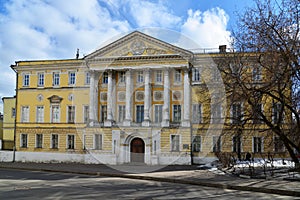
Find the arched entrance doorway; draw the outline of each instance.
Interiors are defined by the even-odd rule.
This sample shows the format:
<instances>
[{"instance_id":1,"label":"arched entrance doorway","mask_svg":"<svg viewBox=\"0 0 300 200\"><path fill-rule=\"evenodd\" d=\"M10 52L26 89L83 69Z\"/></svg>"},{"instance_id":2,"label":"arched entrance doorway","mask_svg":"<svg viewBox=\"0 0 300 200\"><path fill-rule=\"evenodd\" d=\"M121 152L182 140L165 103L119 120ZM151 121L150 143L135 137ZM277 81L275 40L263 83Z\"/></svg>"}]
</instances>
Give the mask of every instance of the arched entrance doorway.
<instances>
[{"instance_id":1,"label":"arched entrance doorway","mask_svg":"<svg viewBox=\"0 0 300 200\"><path fill-rule=\"evenodd\" d=\"M143 140L139 138L135 138L131 141L130 146L130 161L136 163L144 163L145 144Z\"/></svg>"}]
</instances>

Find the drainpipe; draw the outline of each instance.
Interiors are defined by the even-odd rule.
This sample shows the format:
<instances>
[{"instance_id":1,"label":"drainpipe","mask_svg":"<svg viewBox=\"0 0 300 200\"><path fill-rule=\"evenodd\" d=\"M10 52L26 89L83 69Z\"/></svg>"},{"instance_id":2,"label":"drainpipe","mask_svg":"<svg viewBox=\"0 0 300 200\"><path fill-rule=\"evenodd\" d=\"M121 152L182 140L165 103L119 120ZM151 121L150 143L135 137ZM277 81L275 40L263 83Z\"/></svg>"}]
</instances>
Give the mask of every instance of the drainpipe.
<instances>
[{"instance_id":1,"label":"drainpipe","mask_svg":"<svg viewBox=\"0 0 300 200\"><path fill-rule=\"evenodd\" d=\"M14 139L13 154L12 162L15 162L16 146L16 130L17 114L17 103L18 97L17 99L18 91L18 72L13 68L17 66L15 65L11 65L11 67L14 71L16 74L16 88L15 92L16 90L15 101L15 113L14 128Z\"/></svg>"}]
</instances>

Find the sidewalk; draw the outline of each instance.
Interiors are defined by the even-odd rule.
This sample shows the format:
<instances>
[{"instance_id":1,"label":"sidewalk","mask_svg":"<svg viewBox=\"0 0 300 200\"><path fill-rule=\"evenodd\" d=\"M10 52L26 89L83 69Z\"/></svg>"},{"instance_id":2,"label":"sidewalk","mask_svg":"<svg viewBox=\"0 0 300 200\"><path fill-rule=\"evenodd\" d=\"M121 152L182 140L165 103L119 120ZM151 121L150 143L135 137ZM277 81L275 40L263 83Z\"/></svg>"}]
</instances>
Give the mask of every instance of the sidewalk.
<instances>
[{"instance_id":1,"label":"sidewalk","mask_svg":"<svg viewBox=\"0 0 300 200\"><path fill-rule=\"evenodd\" d=\"M300 182L283 180L287 175L277 177L270 179L246 179L226 174L218 170L200 170L195 166L184 166L174 165L161 168L158 166L136 165L126 165L112 166L92 164L66 163L21 163L17 162L13 163L5 162L0 162L0 168L43 171L54 172L70 173L100 176L117 177L148 180L166 182L170 182L195 185L245 191L261 192L266 193L294 196L300 197ZM133 170L137 172L137 173L130 173L128 172ZM146 173L139 173L138 172L149 171Z\"/></svg>"}]
</instances>

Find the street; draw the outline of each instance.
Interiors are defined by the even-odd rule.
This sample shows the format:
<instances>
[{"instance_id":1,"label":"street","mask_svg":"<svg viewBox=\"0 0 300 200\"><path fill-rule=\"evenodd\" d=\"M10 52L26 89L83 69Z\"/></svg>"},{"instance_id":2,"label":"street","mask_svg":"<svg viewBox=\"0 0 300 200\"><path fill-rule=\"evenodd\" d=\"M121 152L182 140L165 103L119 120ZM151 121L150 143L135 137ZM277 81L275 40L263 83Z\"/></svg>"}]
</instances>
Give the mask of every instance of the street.
<instances>
[{"instance_id":1,"label":"street","mask_svg":"<svg viewBox=\"0 0 300 200\"><path fill-rule=\"evenodd\" d=\"M171 183L164 183L152 181L138 180L120 178L100 177L73 174L46 172L40 172L16 170L4 169L0 169L0 199L31 199L115 199L198 199L281 199L296 199L293 197L269 194L222 189L181 184Z\"/></svg>"}]
</instances>

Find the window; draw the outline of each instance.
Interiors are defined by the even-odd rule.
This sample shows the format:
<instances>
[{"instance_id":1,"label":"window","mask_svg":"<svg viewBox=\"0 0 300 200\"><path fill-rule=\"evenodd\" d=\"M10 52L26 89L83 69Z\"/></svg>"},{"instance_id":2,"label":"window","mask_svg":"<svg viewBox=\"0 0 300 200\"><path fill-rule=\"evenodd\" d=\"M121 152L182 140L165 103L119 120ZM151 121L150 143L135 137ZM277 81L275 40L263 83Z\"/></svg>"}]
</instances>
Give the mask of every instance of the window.
<instances>
[{"instance_id":1,"label":"window","mask_svg":"<svg viewBox=\"0 0 300 200\"><path fill-rule=\"evenodd\" d=\"M74 149L75 147L75 136L73 135L67 135L67 149Z\"/></svg>"},{"instance_id":2,"label":"window","mask_svg":"<svg viewBox=\"0 0 300 200\"><path fill-rule=\"evenodd\" d=\"M41 134L36 134L36 148L42 148L43 139L43 135Z\"/></svg>"},{"instance_id":3,"label":"window","mask_svg":"<svg viewBox=\"0 0 300 200\"><path fill-rule=\"evenodd\" d=\"M262 152L262 138L260 137L253 137L253 151L254 153L258 153Z\"/></svg>"},{"instance_id":4,"label":"window","mask_svg":"<svg viewBox=\"0 0 300 200\"><path fill-rule=\"evenodd\" d=\"M106 105L102 105L101 108L101 110L100 121L103 122L107 120L107 106Z\"/></svg>"},{"instance_id":5,"label":"window","mask_svg":"<svg viewBox=\"0 0 300 200\"><path fill-rule=\"evenodd\" d=\"M221 80L221 75L218 69L213 69L217 67L213 67L212 77L213 81L212 79L213 82L217 82Z\"/></svg>"},{"instance_id":6,"label":"window","mask_svg":"<svg viewBox=\"0 0 300 200\"><path fill-rule=\"evenodd\" d=\"M144 105L137 105L136 108L136 122L139 123L143 122L144 120Z\"/></svg>"},{"instance_id":7,"label":"window","mask_svg":"<svg viewBox=\"0 0 300 200\"><path fill-rule=\"evenodd\" d=\"M215 103L217 104L213 104L211 108L212 112L211 116L212 118L212 123L220 123L222 118L222 108L220 103Z\"/></svg>"},{"instance_id":8,"label":"window","mask_svg":"<svg viewBox=\"0 0 300 200\"><path fill-rule=\"evenodd\" d=\"M84 120L83 118L85 124L86 123L89 121L89 106L84 106Z\"/></svg>"},{"instance_id":9,"label":"window","mask_svg":"<svg viewBox=\"0 0 300 200\"><path fill-rule=\"evenodd\" d=\"M162 122L162 107L164 106L160 105L155 105L154 110L154 119L155 123L159 123Z\"/></svg>"},{"instance_id":10,"label":"window","mask_svg":"<svg viewBox=\"0 0 300 200\"><path fill-rule=\"evenodd\" d=\"M178 135L171 135L171 151L179 151L180 143L180 136Z\"/></svg>"},{"instance_id":11,"label":"window","mask_svg":"<svg viewBox=\"0 0 300 200\"><path fill-rule=\"evenodd\" d=\"M284 144L282 140L278 137L274 137L274 151L278 153L280 152L284 152L285 150Z\"/></svg>"},{"instance_id":12,"label":"window","mask_svg":"<svg viewBox=\"0 0 300 200\"><path fill-rule=\"evenodd\" d=\"M261 69L261 67L253 67L252 76L252 78L254 82L258 82L262 80Z\"/></svg>"},{"instance_id":13,"label":"window","mask_svg":"<svg viewBox=\"0 0 300 200\"><path fill-rule=\"evenodd\" d=\"M101 150L102 148L102 134L95 134L94 137L94 149Z\"/></svg>"},{"instance_id":14,"label":"window","mask_svg":"<svg viewBox=\"0 0 300 200\"><path fill-rule=\"evenodd\" d=\"M119 73L119 82L124 83L126 79L125 73L126 72L122 71L120 72Z\"/></svg>"},{"instance_id":15,"label":"window","mask_svg":"<svg viewBox=\"0 0 300 200\"><path fill-rule=\"evenodd\" d=\"M174 82L181 82L181 70L175 70L174 75Z\"/></svg>"},{"instance_id":16,"label":"window","mask_svg":"<svg viewBox=\"0 0 300 200\"><path fill-rule=\"evenodd\" d=\"M58 72L53 72L53 81L52 79L53 83L53 86L59 86L60 84L60 73Z\"/></svg>"},{"instance_id":17,"label":"window","mask_svg":"<svg viewBox=\"0 0 300 200\"><path fill-rule=\"evenodd\" d=\"M125 105L119 105L118 108L119 109L118 120L119 122L123 122L125 118Z\"/></svg>"},{"instance_id":18,"label":"window","mask_svg":"<svg viewBox=\"0 0 300 200\"><path fill-rule=\"evenodd\" d=\"M262 123L262 116L261 116L263 112L263 105L259 103L260 104L253 105L253 111L252 116L253 114L252 118L253 116L253 122L254 124L258 124Z\"/></svg>"},{"instance_id":19,"label":"window","mask_svg":"<svg viewBox=\"0 0 300 200\"><path fill-rule=\"evenodd\" d=\"M23 148L27 148L28 135L26 134L21 134L20 143L20 147Z\"/></svg>"},{"instance_id":20,"label":"window","mask_svg":"<svg viewBox=\"0 0 300 200\"><path fill-rule=\"evenodd\" d=\"M41 123L44 122L44 107L42 106L37 106L36 109L36 119L37 123Z\"/></svg>"},{"instance_id":21,"label":"window","mask_svg":"<svg viewBox=\"0 0 300 200\"><path fill-rule=\"evenodd\" d=\"M234 124L240 124L242 119L242 107L240 103L233 103L231 108L232 122Z\"/></svg>"},{"instance_id":22,"label":"window","mask_svg":"<svg viewBox=\"0 0 300 200\"><path fill-rule=\"evenodd\" d=\"M220 152L221 150L221 136L213 136L213 152Z\"/></svg>"},{"instance_id":23,"label":"window","mask_svg":"<svg viewBox=\"0 0 300 200\"><path fill-rule=\"evenodd\" d=\"M76 81L76 73L74 72L69 72L69 77L68 81L69 85L75 85Z\"/></svg>"},{"instance_id":24,"label":"window","mask_svg":"<svg viewBox=\"0 0 300 200\"><path fill-rule=\"evenodd\" d=\"M103 72L102 79L102 83L104 84L108 84L108 73L107 72Z\"/></svg>"},{"instance_id":25,"label":"window","mask_svg":"<svg viewBox=\"0 0 300 200\"><path fill-rule=\"evenodd\" d=\"M198 68L193 68L192 71L192 81L195 82L200 82L201 78L200 80L200 69Z\"/></svg>"},{"instance_id":26,"label":"window","mask_svg":"<svg viewBox=\"0 0 300 200\"><path fill-rule=\"evenodd\" d=\"M58 134L52 134L51 137L51 148L54 149L58 149Z\"/></svg>"},{"instance_id":27,"label":"window","mask_svg":"<svg viewBox=\"0 0 300 200\"><path fill-rule=\"evenodd\" d=\"M30 82L30 74L24 74L23 77L23 86L29 86Z\"/></svg>"},{"instance_id":28,"label":"window","mask_svg":"<svg viewBox=\"0 0 300 200\"><path fill-rule=\"evenodd\" d=\"M90 81L91 77L90 72L86 72L85 75L85 84L88 85L90 84Z\"/></svg>"},{"instance_id":29,"label":"window","mask_svg":"<svg viewBox=\"0 0 300 200\"><path fill-rule=\"evenodd\" d=\"M12 108L12 110L11 114L12 112L11 117L14 118L15 118L16 114L16 109L14 108Z\"/></svg>"},{"instance_id":30,"label":"window","mask_svg":"<svg viewBox=\"0 0 300 200\"><path fill-rule=\"evenodd\" d=\"M192 151L195 152L200 152L201 150L201 136L193 136L192 145Z\"/></svg>"},{"instance_id":31,"label":"window","mask_svg":"<svg viewBox=\"0 0 300 200\"><path fill-rule=\"evenodd\" d=\"M181 120L181 105L173 105L173 122L180 122Z\"/></svg>"},{"instance_id":32,"label":"window","mask_svg":"<svg viewBox=\"0 0 300 200\"><path fill-rule=\"evenodd\" d=\"M21 122L29 122L29 106L22 106L21 111Z\"/></svg>"},{"instance_id":33,"label":"window","mask_svg":"<svg viewBox=\"0 0 300 200\"><path fill-rule=\"evenodd\" d=\"M137 82L139 83L143 83L144 82L144 78L143 71L138 71L137 74Z\"/></svg>"},{"instance_id":34,"label":"window","mask_svg":"<svg viewBox=\"0 0 300 200\"><path fill-rule=\"evenodd\" d=\"M201 123L202 121L202 105L200 104L193 104L192 107L192 123Z\"/></svg>"},{"instance_id":35,"label":"window","mask_svg":"<svg viewBox=\"0 0 300 200\"><path fill-rule=\"evenodd\" d=\"M273 103L272 113L273 115L272 114L273 119L273 123L276 124L282 122L283 116L282 105L279 103ZM280 119L281 117L281 121Z\"/></svg>"},{"instance_id":36,"label":"window","mask_svg":"<svg viewBox=\"0 0 300 200\"><path fill-rule=\"evenodd\" d=\"M162 72L163 71L159 70L157 71L156 72L156 78L155 79L157 83L161 83L162 81Z\"/></svg>"},{"instance_id":37,"label":"window","mask_svg":"<svg viewBox=\"0 0 300 200\"><path fill-rule=\"evenodd\" d=\"M241 148L241 136L237 135L233 137L232 140L232 144L233 146L232 151L236 153L240 153L242 149Z\"/></svg>"},{"instance_id":38,"label":"window","mask_svg":"<svg viewBox=\"0 0 300 200\"><path fill-rule=\"evenodd\" d=\"M38 81L37 85L40 87L43 87L44 85L44 73L38 73Z\"/></svg>"},{"instance_id":39,"label":"window","mask_svg":"<svg viewBox=\"0 0 300 200\"><path fill-rule=\"evenodd\" d=\"M68 106L68 123L74 123L75 121L75 106Z\"/></svg>"},{"instance_id":40,"label":"window","mask_svg":"<svg viewBox=\"0 0 300 200\"><path fill-rule=\"evenodd\" d=\"M59 123L60 121L60 109L59 105L52 105L51 108L51 122L54 123Z\"/></svg>"}]
</instances>

